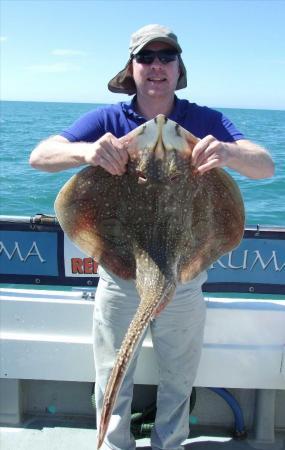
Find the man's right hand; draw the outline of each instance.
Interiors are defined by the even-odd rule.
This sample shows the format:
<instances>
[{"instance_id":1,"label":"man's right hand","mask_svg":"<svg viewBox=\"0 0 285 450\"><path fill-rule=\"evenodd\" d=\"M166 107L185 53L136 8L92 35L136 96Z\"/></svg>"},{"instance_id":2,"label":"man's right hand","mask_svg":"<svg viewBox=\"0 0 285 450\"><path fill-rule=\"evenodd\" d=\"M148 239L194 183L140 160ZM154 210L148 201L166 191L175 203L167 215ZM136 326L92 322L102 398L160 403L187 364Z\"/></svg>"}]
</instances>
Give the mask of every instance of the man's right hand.
<instances>
[{"instance_id":1,"label":"man's right hand","mask_svg":"<svg viewBox=\"0 0 285 450\"><path fill-rule=\"evenodd\" d=\"M123 175L126 170L126 166L128 159L128 153L126 148L126 144L124 144L117 138L110 133L107 133L103 136L93 144L90 145L85 154L85 159L86 163L95 166L100 166L108 172L113 175Z\"/></svg>"}]
</instances>

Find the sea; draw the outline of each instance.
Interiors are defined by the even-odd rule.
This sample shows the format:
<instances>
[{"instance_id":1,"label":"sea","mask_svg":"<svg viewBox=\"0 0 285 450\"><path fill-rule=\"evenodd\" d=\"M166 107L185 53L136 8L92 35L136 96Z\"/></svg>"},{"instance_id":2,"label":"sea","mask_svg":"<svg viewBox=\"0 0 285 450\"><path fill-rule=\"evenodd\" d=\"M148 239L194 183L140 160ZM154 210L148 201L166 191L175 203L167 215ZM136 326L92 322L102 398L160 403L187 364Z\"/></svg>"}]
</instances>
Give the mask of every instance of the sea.
<instances>
[{"instance_id":1,"label":"sea","mask_svg":"<svg viewBox=\"0 0 285 450\"><path fill-rule=\"evenodd\" d=\"M5 215L32 216L39 213L53 215L54 211L53 204L59 190L63 185L78 169L69 170L59 173L49 173L41 172L30 167L28 162L31 151L40 141L52 135L58 134L84 113L103 105L99 104L66 103L2 101L1 106L0 124L1 155L0 188L1 195L0 214ZM260 225L285 226L285 111L273 110L241 109L215 108L228 116L247 138L267 148L275 162L276 170L273 178L261 180L251 180L232 171L230 173L238 183L244 199L246 214L246 224L252 226Z\"/></svg>"}]
</instances>

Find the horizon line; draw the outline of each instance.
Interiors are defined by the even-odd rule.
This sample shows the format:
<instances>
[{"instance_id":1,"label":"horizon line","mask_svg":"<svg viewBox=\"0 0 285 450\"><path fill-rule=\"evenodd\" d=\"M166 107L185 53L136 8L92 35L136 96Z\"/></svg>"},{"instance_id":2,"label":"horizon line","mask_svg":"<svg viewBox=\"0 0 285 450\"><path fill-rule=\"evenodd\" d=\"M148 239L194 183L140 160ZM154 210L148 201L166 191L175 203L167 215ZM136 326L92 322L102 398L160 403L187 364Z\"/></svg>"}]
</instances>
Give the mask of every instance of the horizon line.
<instances>
[{"instance_id":1,"label":"horizon line","mask_svg":"<svg viewBox=\"0 0 285 450\"><path fill-rule=\"evenodd\" d=\"M116 102L101 102L89 101L91 102L83 101L75 101L69 100L71 101L51 100L22 100L0 99L0 103L3 102L10 102L33 103L54 103L71 104L102 105L108 105L120 102L121 101L129 101L125 99L120 99ZM243 106L207 106L214 109L222 108L223 109L235 109L256 110L260 110L277 111L284 112L285 110L285 106L284 109L283 109L279 107L257 107L251 106L253 107Z\"/></svg>"}]
</instances>

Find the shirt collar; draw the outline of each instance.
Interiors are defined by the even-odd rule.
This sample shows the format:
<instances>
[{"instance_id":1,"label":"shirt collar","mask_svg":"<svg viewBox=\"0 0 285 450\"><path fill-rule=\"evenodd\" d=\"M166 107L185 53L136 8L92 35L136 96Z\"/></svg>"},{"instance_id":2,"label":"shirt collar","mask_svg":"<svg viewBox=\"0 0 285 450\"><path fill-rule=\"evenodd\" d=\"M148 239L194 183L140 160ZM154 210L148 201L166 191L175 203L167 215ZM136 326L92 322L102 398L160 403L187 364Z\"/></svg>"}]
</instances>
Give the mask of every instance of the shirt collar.
<instances>
[{"instance_id":1,"label":"shirt collar","mask_svg":"<svg viewBox=\"0 0 285 450\"><path fill-rule=\"evenodd\" d=\"M127 115L125 116L132 118L137 121L138 120L144 120L145 122L145 118L137 113L135 110L136 100L136 94L132 99L131 101L127 102L123 102L121 103L123 112Z\"/></svg>"},{"instance_id":2,"label":"shirt collar","mask_svg":"<svg viewBox=\"0 0 285 450\"><path fill-rule=\"evenodd\" d=\"M175 121L178 122L184 117L187 111L187 104L186 106L187 101L179 99L175 94L174 105L174 106L169 116L170 119ZM146 120L143 116L139 115L135 110L136 100L136 94L132 99L131 101L127 102L123 102L121 103L122 107L122 109L126 115L127 116L137 121Z\"/></svg>"}]
</instances>

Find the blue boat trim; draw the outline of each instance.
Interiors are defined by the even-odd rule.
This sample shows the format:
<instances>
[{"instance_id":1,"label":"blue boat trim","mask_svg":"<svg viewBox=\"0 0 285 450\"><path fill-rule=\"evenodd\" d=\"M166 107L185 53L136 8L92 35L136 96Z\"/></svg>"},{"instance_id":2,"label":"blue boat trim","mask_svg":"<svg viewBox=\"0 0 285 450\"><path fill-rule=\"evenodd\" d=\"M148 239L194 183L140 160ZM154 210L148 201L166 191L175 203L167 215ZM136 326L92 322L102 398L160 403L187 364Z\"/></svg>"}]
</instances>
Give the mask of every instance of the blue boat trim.
<instances>
[{"instance_id":1,"label":"blue boat trim","mask_svg":"<svg viewBox=\"0 0 285 450\"><path fill-rule=\"evenodd\" d=\"M242 293L271 294L280 294L285 295L285 285L283 284L254 283L242 283L234 282L228 281L230 282L210 282L212 283L206 282L203 286L203 292L212 292L223 292L227 293L231 292Z\"/></svg>"}]
</instances>

